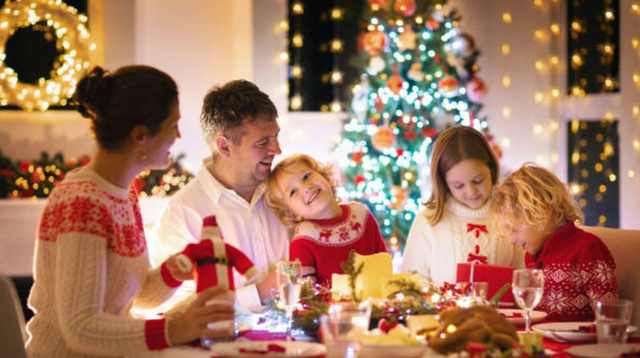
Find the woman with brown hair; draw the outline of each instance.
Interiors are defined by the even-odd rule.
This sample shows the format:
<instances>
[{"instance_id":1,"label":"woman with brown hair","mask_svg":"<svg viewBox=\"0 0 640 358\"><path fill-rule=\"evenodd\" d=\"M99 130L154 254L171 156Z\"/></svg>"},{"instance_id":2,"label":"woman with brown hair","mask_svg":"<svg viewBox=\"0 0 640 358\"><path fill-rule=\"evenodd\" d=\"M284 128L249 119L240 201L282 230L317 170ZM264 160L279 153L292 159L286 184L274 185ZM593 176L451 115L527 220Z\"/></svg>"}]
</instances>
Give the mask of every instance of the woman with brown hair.
<instances>
[{"instance_id":1,"label":"woman with brown hair","mask_svg":"<svg viewBox=\"0 0 640 358\"><path fill-rule=\"evenodd\" d=\"M154 307L168 298L185 277L180 275L173 255L157 269L150 270L147 246L135 187L131 181L144 170L165 168L168 164L170 148L180 135L178 124L180 117L177 86L171 77L163 72L149 66L127 66L110 73L97 66L79 82L74 97L80 113L91 121L91 131L97 142L97 150L92 161L86 166L71 172L51 193L39 224L36 243L34 285L29 298L29 304L36 314L27 325L29 336L27 351L30 357L83 357L122 356L188 342L203 337L217 335L206 328L206 323L234 317L232 304L205 305L207 301L224 291L216 288L204 292L183 315L170 319L134 319L130 313L132 307Z\"/></svg>"}]
</instances>

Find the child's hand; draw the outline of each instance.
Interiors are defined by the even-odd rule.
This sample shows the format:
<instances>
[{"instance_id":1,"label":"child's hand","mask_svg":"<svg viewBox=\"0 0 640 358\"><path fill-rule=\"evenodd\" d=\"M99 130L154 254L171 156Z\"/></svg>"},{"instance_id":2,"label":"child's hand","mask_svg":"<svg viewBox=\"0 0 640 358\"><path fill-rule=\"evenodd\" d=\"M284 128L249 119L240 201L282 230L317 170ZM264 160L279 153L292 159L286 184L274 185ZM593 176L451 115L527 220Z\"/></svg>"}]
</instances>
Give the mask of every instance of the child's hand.
<instances>
[{"instance_id":1,"label":"child's hand","mask_svg":"<svg viewBox=\"0 0 640 358\"><path fill-rule=\"evenodd\" d=\"M307 280L315 284L317 281L317 273L315 267L311 266L303 266L302 269L302 275L303 279Z\"/></svg>"},{"instance_id":2,"label":"child's hand","mask_svg":"<svg viewBox=\"0 0 640 358\"><path fill-rule=\"evenodd\" d=\"M187 272L183 271L180 267L179 260L179 256L183 255L179 253L171 256L166 260L166 266L169 271L174 278L181 281L194 279L193 270Z\"/></svg>"},{"instance_id":3,"label":"child's hand","mask_svg":"<svg viewBox=\"0 0 640 358\"><path fill-rule=\"evenodd\" d=\"M278 280L277 275L280 275L276 271L275 266L269 269L268 273L259 283L255 284L261 301L263 302L267 299L273 298L272 292L274 291L277 292L277 284Z\"/></svg>"}]
</instances>

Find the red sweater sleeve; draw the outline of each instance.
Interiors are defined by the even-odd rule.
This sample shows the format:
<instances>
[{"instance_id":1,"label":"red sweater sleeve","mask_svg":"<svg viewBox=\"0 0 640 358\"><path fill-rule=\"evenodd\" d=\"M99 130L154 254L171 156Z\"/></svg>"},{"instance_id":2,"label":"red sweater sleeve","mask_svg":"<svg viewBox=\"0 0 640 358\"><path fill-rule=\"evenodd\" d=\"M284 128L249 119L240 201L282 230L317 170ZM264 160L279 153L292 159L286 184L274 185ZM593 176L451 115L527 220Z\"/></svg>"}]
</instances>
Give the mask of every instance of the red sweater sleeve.
<instances>
[{"instance_id":1,"label":"red sweater sleeve","mask_svg":"<svg viewBox=\"0 0 640 358\"><path fill-rule=\"evenodd\" d=\"M300 259L302 266L309 266L316 267L316 263L315 256L312 249L309 247L309 243L305 240L296 240L295 237L290 246L290 260Z\"/></svg>"},{"instance_id":2,"label":"red sweater sleeve","mask_svg":"<svg viewBox=\"0 0 640 358\"><path fill-rule=\"evenodd\" d=\"M165 333L166 328L166 318L160 319L151 319L146 321L145 326L145 335L147 346L150 350L157 350L167 348L169 345L167 341Z\"/></svg>"},{"instance_id":3,"label":"red sweater sleeve","mask_svg":"<svg viewBox=\"0 0 640 358\"><path fill-rule=\"evenodd\" d=\"M367 220L366 224L369 236L371 240L376 242L376 253L383 252L389 252L387 248L386 244L382 236L377 222L371 212L367 210Z\"/></svg>"}]
</instances>

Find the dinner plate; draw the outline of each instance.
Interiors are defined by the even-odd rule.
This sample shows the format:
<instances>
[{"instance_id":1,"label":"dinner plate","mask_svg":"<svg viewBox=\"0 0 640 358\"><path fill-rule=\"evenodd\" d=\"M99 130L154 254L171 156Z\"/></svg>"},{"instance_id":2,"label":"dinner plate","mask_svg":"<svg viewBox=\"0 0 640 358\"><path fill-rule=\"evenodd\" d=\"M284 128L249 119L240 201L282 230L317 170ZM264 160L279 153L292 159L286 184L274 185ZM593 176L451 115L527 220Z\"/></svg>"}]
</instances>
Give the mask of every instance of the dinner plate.
<instances>
[{"instance_id":1,"label":"dinner plate","mask_svg":"<svg viewBox=\"0 0 640 358\"><path fill-rule=\"evenodd\" d=\"M238 341L232 342L217 343L210 346L210 351L213 356L229 358L270 357L298 357L303 358L318 357L322 356L326 353L326 349L324 345L317 343L305 342L267 341ZM285 349L285 352L269 351L269 345L274 345Z\"/></svg>"},{"instance_id":2,"label":"dinner plate","mask_svg":"<svg viewBox=\"0 0 640 358\"><path fill-rule=\"evenodd\" d=\"M588 326L594 324L591 322L553 322L551 323L542 323L532 326L533 330L541 333L548 338L560 342L566 342L579 343L595 341L597 337L596 331L588 332L580 330L580 326ZM627 331L630 333L636 332L637 328L633 326L628 326Z\"/></svg>"},{"instance_id":3,"label":"dinner plate","mask_svg":"<svg viewBox=\"0 0 640 358\"><path fill-rule=\"evenodd\" d=\"M575 356L583 358L618 358L625 353L635 353L640 351L640 345L636 344L589 344L587 345L581 345L568 348L565 352L569 353Z\"/></svg>"},{"instance_id":4,"label":"dinner plate","mask_svg":"<svg viewBox=\"0 0 640 358\"><path fill-rule=\"evenodd\" d=\"M504 316L507 320L509 322L513 325L525 325L525 311L518 309L499 309L498 312ZM542 321L547 315L547 313L542 311L531 311L530 315L531 321L531 325Z\"/></svg>"},{"instance_id":5,"label":"dinner plate","mask_svg":"<svg viewBox=\"0 0 640 358\"><path fill-rule=\"evenodd\" d=\"M387 358L391 357L398 358L419 358L424 356L425 352L429 349L426 344L410 345L367 345L363 344L361 347L361 353L358 357L369 358Z\"/></svg>"}]
</instances>

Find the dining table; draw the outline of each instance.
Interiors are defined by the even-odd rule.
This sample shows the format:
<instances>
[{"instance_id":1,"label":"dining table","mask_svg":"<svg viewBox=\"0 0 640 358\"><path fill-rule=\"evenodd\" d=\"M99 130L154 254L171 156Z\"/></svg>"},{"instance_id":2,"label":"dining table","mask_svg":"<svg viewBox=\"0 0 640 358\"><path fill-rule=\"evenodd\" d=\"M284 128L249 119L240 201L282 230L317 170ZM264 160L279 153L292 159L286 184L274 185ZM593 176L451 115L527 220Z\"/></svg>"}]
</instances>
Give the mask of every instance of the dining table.
<instances>
[{"instance_id":1,"label":"dining table","mask_svg":"<svg viewBox=\"0 0 640 358\"><path fill-rule=\"evenodd\" d=\"M264 317L260 312L236 317L240 331L235 342L255 342L288 344L285 337L286 322L275 322L269 317ZM201 346L198 341L191 344L172 347L162 350L149 352L132 356L130 358L219 358L228 357L225 355L218 355L209 348ZM596 344L595 340L583 340L579 342L569 340L555 340L544 336L542 343L546 356L554 358L590 358L586 356L571 354L572 348L583 346L588 350ZM316 336L308 336L299 330L294 332L294 339L298 342L313 342L308 344L318 345ZM632 333L628 341L628 345L637 345L637 349L633 348L636 353L635 358L640 350L640 335L637 331ZM428 348L421 358L431 358L446 357ZM255 357L284 356L276 354L272 355L265 352L256 352ZM524 332L524 325L516 321L514 325L519 333ZM324 353L316 355L304 355L296 357L325 357ZM549 323L544 318L535 323ZM459 358L458 353L448 356ZM599 355L594 352L591 358L595 358ZM242 357L255 356L248 353ZM360 354L359 358L367 358L367 356ZM593 324L593 322L583 322L586 324ZM377 358L383 356L376 353Z\"/></svg>"}]
</instances>

